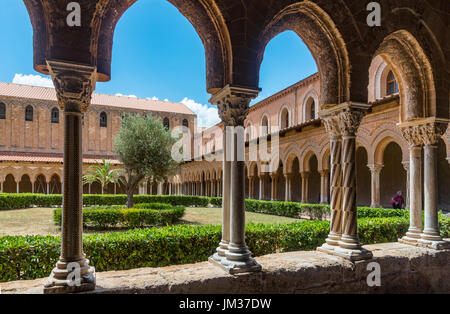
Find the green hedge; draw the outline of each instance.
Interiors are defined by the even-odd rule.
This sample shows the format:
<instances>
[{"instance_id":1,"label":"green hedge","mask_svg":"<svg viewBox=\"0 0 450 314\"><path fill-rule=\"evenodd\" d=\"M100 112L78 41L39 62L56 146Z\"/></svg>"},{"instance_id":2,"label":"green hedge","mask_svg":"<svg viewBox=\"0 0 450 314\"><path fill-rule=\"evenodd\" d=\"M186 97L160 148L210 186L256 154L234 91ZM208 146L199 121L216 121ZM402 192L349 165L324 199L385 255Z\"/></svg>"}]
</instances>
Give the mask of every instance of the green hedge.
<instances>
[{"instance_id":1,"label":"green hedge","mask_svg":"<svg viewBox=\"0 0 450 314\"><path fill-rule=\"evenodd\" d=\"M144 229L136 229L125 232L115 232L85 235L83 239L85 252L97 271L122 270L143 267L156 267L205 261L215 250L221 238L221 226L200 226L178 225L169 227ZM60 254L60 237L52 236L6 236L0 238L0 281L41 278L49 275ZM302 250L312 250L324 243L326 237L329 231L329 223L325 221L304 221L297 223L276 225L252 224L246 225L246 241L254 256L259 256L276 252L284 252ZM367 218L358 220L359 235L363 244L393 242L406 233L409 224L406 218Z\"/></svg>"},{"instance_id":2,"label":"green hedge","mask_svg":"<svg viewBox=\"0 0 450 314\"><path fill-rule=\"evenodd\" d=\"M134 228L139 228L149 226L172 224L176 222L183 217L185 210L184 206L171 206L167 207L166 204L144 204L150 207L162 209L138 208L127 209L123 206L111 206L87 207L83 209L83 227L92 228L100 230L121 226L129 229ZM55 209L53 217L56 225L61 225L62 213L62 209Z\"/></svg>"},{"instance_id":3,"label":"green hedge","mask_svg":"<svg viewBox=\"0 0 450 314\"><path fill-rule=\"evenodd\" d=\"M23 193L21 194L0 194L0 210L4 210L28 208L36 206L39 207L47 207L62 206L62 195L30 194ZM178 206L191 206L206 207L209 203L209 197L191 196L169 196L147 195L135 195L134 200L136 204L141 203L166 203ZM125 205L127 201L127 195L83 195L83 202L85 206L100 206Z\"/></svg>"}]
</instances>

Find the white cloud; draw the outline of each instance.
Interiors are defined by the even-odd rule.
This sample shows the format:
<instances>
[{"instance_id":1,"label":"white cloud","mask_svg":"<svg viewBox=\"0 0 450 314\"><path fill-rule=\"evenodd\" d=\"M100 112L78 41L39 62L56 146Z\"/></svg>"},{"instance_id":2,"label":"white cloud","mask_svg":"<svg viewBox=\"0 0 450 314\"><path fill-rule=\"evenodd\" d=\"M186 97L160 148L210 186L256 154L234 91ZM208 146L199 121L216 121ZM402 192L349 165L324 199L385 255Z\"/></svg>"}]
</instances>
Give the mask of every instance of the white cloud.
<instances>
[{"instance_id":1,"label":"white cloud","mask_svg":"<svg viewBox=\"0 0 450 314\"><path fill-rule=\"evenodd\" d=\"M116 93L115 96L120 96L124 97L137 98L137 96L133 95L124 95L120 93Z\"/></svg>"},{"instance_id":2,"label":"white cloud","mask_svg":"<svg viewBox=\"0 0 450 314\"><path fill-rule=\"evenodd\" d=\"M31 75L20 74L16 73L13 79L12 83L19 84L35 86L48 87L52 88L54 87L53 83L51 79L47 77L43 77L39 75L35 75L29 74Z\"/></svg>"},{"instance_id":3,"label":"white cloud","mask_svg":"<svg viewBox=\"0 0 450 314\"><path fill-rule=\"evenodd\" d=\"M196 114L197 114L198 124L201 127L210 127L220 122L220 119L218 113L218 109L212 106L204 105L197 103L193 100L185 97L181 102L185 105Z\"/></svg>"}]
</instances>

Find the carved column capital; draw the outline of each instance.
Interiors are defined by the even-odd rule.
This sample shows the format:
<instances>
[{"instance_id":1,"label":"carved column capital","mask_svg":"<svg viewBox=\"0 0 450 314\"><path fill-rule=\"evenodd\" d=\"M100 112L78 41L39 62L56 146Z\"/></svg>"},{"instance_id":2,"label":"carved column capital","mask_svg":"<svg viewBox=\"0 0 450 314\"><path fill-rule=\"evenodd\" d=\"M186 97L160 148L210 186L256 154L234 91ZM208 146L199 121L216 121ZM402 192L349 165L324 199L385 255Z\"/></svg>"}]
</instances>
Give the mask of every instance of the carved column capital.
<instances>
[{"instance_id":1,"label":"carved column capital","mask_svg":"<svg viewBox=\"0 0 450 314\"><path fill-rule=\"evenodd\" d=\"M448 125L449 120L442 120L434 118L427 118L429 119L424 119L398 124L402 132L403 137L409 143L410 147L426 145L436 145L440 137L446 132Z\"/></svg>"},{"instance_id":2,"label":"carved column capital","mask_svg":"<svg viewBox=\"0 0 450 314\"><path fill-rule=\"evenodd\" d=\"M326 177L330 174L330 170L329 169L326 169L319 171L320 176L322 177Z\"/></svg>"},{"instance_id":3,"label":"carved column capital","mask_svg":"<svg viewBox=\"0 0 450 314\"><path fill-rule=\"evenodd\" d=\"M332 136L355 135L357 131L364 116L370 107L370 105L347 102L339 105L323 109L319 114L321 118L324 122L325 127L328 133Z\"/></svg>"},{"instance_id":4,"label":"carved column capital","mask_svg":"<svg viewBox=\"0 0 450 314\"><path fill-rule=\"evenodd\" d=\"M368 165L368 167L372 173L376 174L380 174L382 169L383 169L384 165L380 164L372 164Z\"/></svg>"},{"instance_id":5,"label":"carved column capital","mask_svg":"<svg viewBox=\"0 0 450 314\"><path fill-rule=\"evenodd\" d=\"M251 100L257 97L261 89L257 89L228 85L213 96L210 100L211 103L218 106L219 116L226 126L243 126L249 111L249 105Z\"/></svg>"},{"instance_id":6,"label":"carved column capital","mask_svg":"<svg viewBox=\"0 0 450 314\"><path fill-rule=\"evenodd\" d=\"M92 66L78 64L66 62L48 60L47 65L55 87L58 101L61 110L72 112L86 112L90 104L92 94L95 89L96 79L96 68Z\"/></svg>"}]
</instances>

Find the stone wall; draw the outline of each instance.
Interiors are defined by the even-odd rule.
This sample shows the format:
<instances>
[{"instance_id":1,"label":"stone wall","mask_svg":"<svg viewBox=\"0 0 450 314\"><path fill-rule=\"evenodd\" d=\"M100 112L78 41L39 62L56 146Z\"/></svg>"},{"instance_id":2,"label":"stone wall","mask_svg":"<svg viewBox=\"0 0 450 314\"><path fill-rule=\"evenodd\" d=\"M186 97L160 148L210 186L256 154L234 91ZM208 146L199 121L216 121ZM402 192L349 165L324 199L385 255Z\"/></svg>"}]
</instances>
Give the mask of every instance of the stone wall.
<instances>
[{"instance_id":1,"label":"stone wall","mask_svg":"<svg viewBox=\"0 0 450 314\"><path fill-rule=\"evenodd\" d=\"M257 294L261 293L270 294L348 293L450 293L450 251L437 251L394 243L364 246L373 252L374 256L372 260L353 263L341 258L314 251L308 252L295 252L269 255L256 258L263 268L263 272L233 276L226 273L220 268L208 262L159 268L146 268L124 271L97 273L97 288L93 293L103 294L108 293L135 294L149 293L200 294ZM19 281L0 284L2 293L42 293L42 284L44 279L29 281ZM381 286L368 287L367 278L373 270L366 267L373 262L379 263L381 272Z\"/></svg>"}]
</instances>

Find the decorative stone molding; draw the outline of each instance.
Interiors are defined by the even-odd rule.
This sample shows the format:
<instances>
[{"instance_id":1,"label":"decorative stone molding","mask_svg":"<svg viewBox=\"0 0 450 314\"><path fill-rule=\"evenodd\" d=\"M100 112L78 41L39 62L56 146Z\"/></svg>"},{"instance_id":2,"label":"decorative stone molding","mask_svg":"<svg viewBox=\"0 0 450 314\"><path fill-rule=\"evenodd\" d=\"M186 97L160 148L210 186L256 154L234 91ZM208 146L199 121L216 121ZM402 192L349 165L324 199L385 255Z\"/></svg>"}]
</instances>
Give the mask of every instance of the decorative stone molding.
<instances>
[{"instance_id":1,"label":"decorative stone molding","mask_svg":"<svg viewBox=\"0 0 450 314\"><path fill-rule=\"evenodd\" d=\"M450 120L442 119L430 118L425 119L420 119L409 122L397 124L401 130L403 136L410 146L436 145L440 137L441 137L446 133L448 126Z\"/></svg>"},{"instance_id":2,"label":"decorative stone molding","mask_svg":"<svg viewBox=\"0 0 450 314\"><path fill-rule=\"evenodd\" d=\"M368 165L369 170L370 168L371 173L380 175L382 168L383 170L384 165L380 164L370 164L372 165Z\"/></svg>"},{"instance_id":3,"label":"decorative stone molding","mask_svg":"<svg viewBox=\"0 0 450 314\"><path fill-rule=\"evenodd\" d=\"M210 103L218 106L220 119L228 126L243 126L249 110L249 104L252 99L256 98L261 90L260 89L248 88L244 87L227 85L210 99Z\"/></svg>"},{"instance_id":4,"label":"decorative stone molding","mask_svg":"<svg viewBox=\"0 0 450 314\"><path fill-rule=\"evenodd\" d=\"M348 102L335 106L331 106L327 108L322 109L319 113L320 118L324 121L324 124L327 131L331 136L350 135L355 135L361 123L362 119L370 107L370 105L357 103Z\"/></svg>"},{"instance_id":5,"label":"decorative stone molding","mask_svg":"<svg viewBox=\"0 0 450 314\"><path fill-rule=\"evenodd\" d=\"M58 61L47 61L48 68L50 72L55 87L58 100L61 110L68 111L77 111L86 112L90 104L92 94L95 88L96 80L96 67L71 63Z\"/></svg>"}]
</instances>

